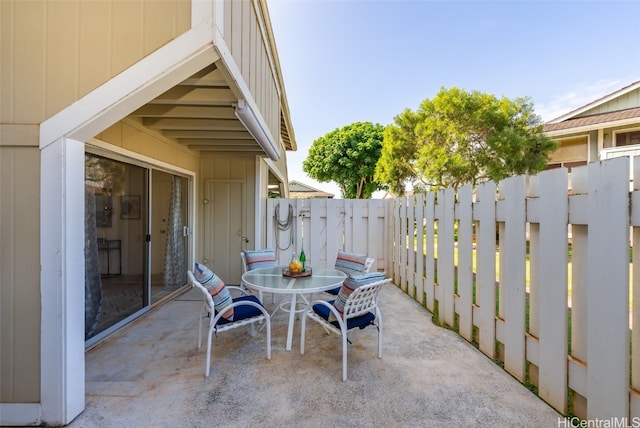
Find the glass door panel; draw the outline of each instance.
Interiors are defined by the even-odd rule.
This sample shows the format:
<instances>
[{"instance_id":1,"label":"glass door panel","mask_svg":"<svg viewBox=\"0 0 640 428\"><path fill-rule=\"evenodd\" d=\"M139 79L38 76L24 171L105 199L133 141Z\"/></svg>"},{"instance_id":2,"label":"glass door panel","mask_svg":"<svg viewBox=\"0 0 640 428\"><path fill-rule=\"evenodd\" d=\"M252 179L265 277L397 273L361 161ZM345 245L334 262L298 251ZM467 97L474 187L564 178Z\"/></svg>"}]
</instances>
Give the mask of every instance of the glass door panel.
<instances>
[{"instance_id":1,"label":"glass door panel","mask_svg":"<svg viewBox=\"0 0 640 428\"><path fill-rule=\"evenodd\" d=\"M148 174L147 169L91 154L85 154L85 163L85 340L98 338L108 333L125 320L149 306L147 266L147 230L148 208L147 204Z\"/></svg>"},{"instance_id":2,"label":"glass door panel","mask_svg":"<svg viewBox=\"0 0 640 428\"><path fill-rule=\"evenodd\" d=\"M169 295L187 283L186 275L188 254L187 211L188 180L184 177L173 175L162 171L152 170L151 251L151 299L154 303Z\"/></svg>"}]
</instances>

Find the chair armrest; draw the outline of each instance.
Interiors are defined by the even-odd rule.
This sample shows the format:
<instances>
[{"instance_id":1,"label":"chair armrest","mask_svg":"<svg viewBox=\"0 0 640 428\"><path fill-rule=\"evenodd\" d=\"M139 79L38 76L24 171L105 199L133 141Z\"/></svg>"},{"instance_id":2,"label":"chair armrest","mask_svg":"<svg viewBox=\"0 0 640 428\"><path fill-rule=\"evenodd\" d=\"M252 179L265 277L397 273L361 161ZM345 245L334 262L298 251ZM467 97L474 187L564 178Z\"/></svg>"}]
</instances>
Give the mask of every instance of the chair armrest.
<instances>
[{"instance_id":1,"label":"chair armrest","mask_svg":"<svg viewBox=\"0 0 640 428\"><path fill-rule=\"evenodd\" d=\"M218 320L222 317L223 313L232 308L240 306L251 306L256 308L261 311L261 312L265 317L265 319L270 320L270 315L266 309L261 305L251 301L239 301L231 304L225 307L223 312L217 312L215 317L210 321L214 324L217 324Z\"/></svg>"},{"instance_id":2,"label":"chair armrest","mask_svg":"<svg viewBox=\"0 0 640 428\"><path fill-rule=\"evenodd\" d=\"M343 318L333 304L325 300L315 300L309 303L309 310L313 312L313 307L315 304L319 304L327 307L337 320L339 320Z\"/></svg>"}]
</instances>

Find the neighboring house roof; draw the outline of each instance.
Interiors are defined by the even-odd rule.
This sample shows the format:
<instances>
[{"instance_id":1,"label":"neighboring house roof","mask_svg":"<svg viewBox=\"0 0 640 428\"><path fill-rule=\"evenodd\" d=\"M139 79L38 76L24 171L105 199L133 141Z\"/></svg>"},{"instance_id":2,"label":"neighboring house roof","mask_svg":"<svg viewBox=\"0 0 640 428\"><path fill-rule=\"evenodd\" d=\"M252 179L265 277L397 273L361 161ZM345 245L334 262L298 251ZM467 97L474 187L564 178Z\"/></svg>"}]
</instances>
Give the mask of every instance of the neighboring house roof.
<instances>
[{"instance_id":1,"label":"neighboring house roof","mask_svg":"<svg viewBox=\"0 0 640 428\"><path fill-rule=\"evenodd\" d=\"M297 181L289 181L289 193L292 198L334 198L334 194L328 193L315 188Z\"/></svg>"},{"instance_id":2,"label":"neighboring house roof","mask_svg":"<svg viewBox=\"0 0 640 428\"><path fill-rule=\"evenodd\" d=\"M579 117L573 119L569 119L558 123L547 123L544 127L544 131L553 131L598 124L613 122L625 119L636 118L640 118L640 107L608 113L603 113L589 116Z\"/></svg>"},{"instance_id":3,"label":"neighboring house roof","mask_svg":"<svg viewBox=\"0 0 640 428\"><path fill-rule=\"evenodd\" d=\"M567 134L567 132L583 132L602 128L602 124L607 124L607 127L622 126L640 122L640 101L618 105L621 99L634 100L634 91L640 95L640 81L637 81L574 110L566 114L549 121L544 125L544 132L551 136Z\"/></svg>"}]
</instances>

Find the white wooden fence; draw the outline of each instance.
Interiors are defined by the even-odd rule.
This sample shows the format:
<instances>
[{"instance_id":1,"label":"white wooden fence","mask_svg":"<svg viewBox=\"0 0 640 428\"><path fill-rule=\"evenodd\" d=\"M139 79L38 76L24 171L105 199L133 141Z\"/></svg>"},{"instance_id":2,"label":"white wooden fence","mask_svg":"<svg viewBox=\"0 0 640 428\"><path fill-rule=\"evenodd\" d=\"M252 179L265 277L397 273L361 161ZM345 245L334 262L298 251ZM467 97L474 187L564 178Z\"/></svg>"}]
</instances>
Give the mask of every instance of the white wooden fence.
<instances>
[{"instance_id":1,"label":"white wooden fence","mask_svg":"<svg viewBox=\"0 0 640 428\"><path fill-rule=\"evenodd\" d=\"M440 323L459 329L459 334L478 345L479 349L491 358L502 360L507 371L522 382L529 381L538 386L539 396L563 414L569 412L587 419L640 421L640 329L630 330L630 315L635 326L640 325L640 275L630 284L632 266L640 266L640 254L635 250L630 260L630 243L640 243L640 180L634 182L634 191L629 191L629 158L618 158L573 169L569 193L569 178L566 169L549 170L532 177L518 176L497 183L489 182L479 185L474 195L470 185L456 192L451 189L401 198L394 201L395 247L393 273L395 283L433 312L436 308ZM635 161L635 177L640 177L640 162ZM636 305L630 310L630 293Z\"/></svg>"},{"instance_id":2,"label":"white wooden fence","mask_svg":"<svg viewBox=\"0 0 640 428\"><path fill-rule=\"evenodd\" d=\"M376 260L371 270L384 271L387 264L391 266L390 259L392 252L392 231L391 223L393 218L388 212L390 205L384 200L306 199L268 199L267 208L266 247L277 249L277 256L280 263L288 261L294 252L298 256L304 246L307 262L310 266L333 266L339 249L350 252L367 254Z\"/></svg>"},{"instance_id":3,"label":"white wooden fence","mask_svg":"<svg viewBox=\"0 0 640 428\"><path fill-rule=\"evenodd\" d=\"M630 325L640 326L640 274L631 280L633 267L640 266L640 251L630 251L630 246L640 245L640 178L629 188L629 158L617 158L573 169L570 177L565 169L553 169L530 177L520 176L479 185L474 192L470 186L388 200L323 200L271 199L267 206L267 246L279 248L279 261L286 261L304 245L310 265L332 266L338 249L368 254L376 259L374 269L386 271L396 285L438 316L438 321L455 329L490 358L503 361L505 370L521 381L536 384L539 396L563 414L571 413L582 418L634 422L640 421L640 329L630 329ZM640 157L634 162L634 176L640 177Z\"/></svg>"}]
</instances>

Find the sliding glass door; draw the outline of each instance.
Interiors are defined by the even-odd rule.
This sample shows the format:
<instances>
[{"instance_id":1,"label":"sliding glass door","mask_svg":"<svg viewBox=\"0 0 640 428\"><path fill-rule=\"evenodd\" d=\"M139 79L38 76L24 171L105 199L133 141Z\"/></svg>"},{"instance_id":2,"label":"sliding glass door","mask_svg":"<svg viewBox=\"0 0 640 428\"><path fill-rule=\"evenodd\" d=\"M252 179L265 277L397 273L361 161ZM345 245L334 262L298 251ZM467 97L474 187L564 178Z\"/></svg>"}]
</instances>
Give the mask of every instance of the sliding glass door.
<instances>
[{"instance_id":1,"label":"sliding glass door","mask_svg":"<svg viewBox=\"0 0 640 428\"><path fill-rule=\"evenodd\" d=\"M152 186L151 245L152 249L151 262L151 295L152 303L159 301L184 285L186 281L189 229L187 225L187 208L188 182L187 178L155 170L152 173Z\"/></svg>"},{"instance_id":2,"label":"sliding glass door","mask_svg":"<svg viewBox=\"0 0 640 428\"><path fill-rule=\"evenodd\" d=\"M90 345L148 310L152 304L170 295L186 284L186 265L188 257L188 179L149 167L142 166L87 153L85 160L85 340Z\"/></svg>"}]
</instances>

